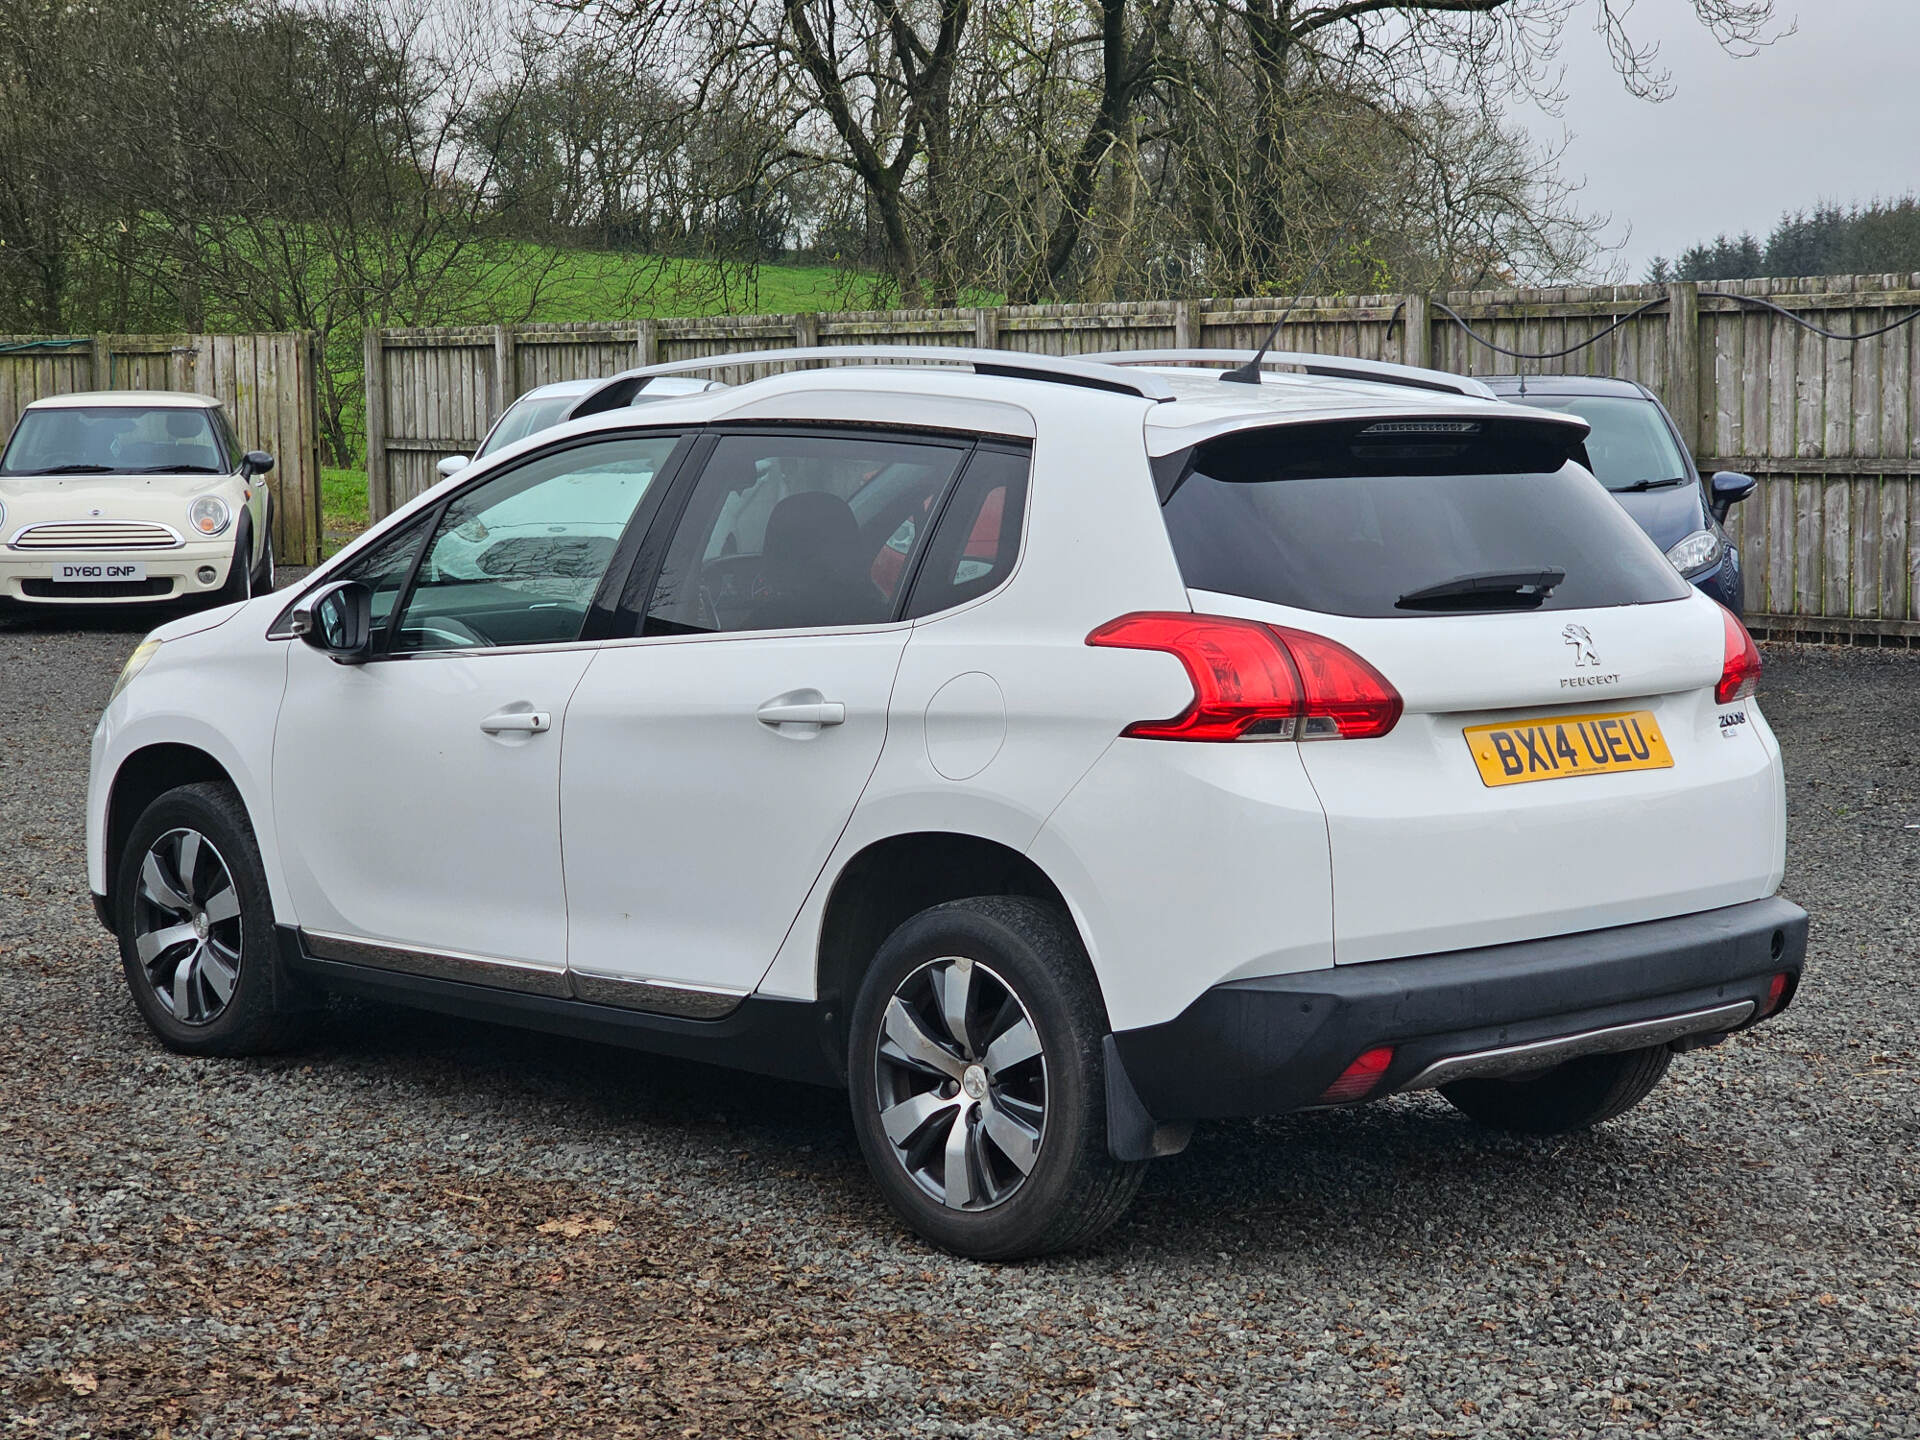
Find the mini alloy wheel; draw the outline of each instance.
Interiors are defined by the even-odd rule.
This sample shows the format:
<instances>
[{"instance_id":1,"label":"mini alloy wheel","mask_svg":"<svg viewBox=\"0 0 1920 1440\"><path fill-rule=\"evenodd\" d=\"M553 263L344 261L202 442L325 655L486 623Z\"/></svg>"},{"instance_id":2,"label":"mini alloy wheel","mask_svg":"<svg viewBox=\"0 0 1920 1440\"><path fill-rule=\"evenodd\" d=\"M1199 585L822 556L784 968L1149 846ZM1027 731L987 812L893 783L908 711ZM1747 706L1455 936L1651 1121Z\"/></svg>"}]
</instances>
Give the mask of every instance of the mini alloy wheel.
<instances>
[{"instance_id":1,"label":"mini alloy wheel","mask_svg":"<svg viewBox=\"0 0 1920 1440\"><path fill-rule=\"evenodd\" d=\"M136 954L155 999L171 1018L185 1025L206 1025L219 1017L232 998L239 976L244 948L240 896L225 858L207 837L191 828L174 828L157 837L146 850L135 891L132 933Z\"/></svg>"},{"instance_id":2,"label":"mini alloy wheel","mask_svg":"<svg viewBox=\"0 0 1920 1440\"><path fill-rule=\"evenodd\" d=\"M1033 1168L1047 1129L1048 1067L1037 1030L1023 1003L1003 978L985 964L963 957L942 957L920 966L899 983L886 1005L883 1041L876 1053L873 1080L880 1120L900 1165L924 1193L952 1210L981 1211L1003 1204L1018 1191Z\"/></svg>"}]
</instances>

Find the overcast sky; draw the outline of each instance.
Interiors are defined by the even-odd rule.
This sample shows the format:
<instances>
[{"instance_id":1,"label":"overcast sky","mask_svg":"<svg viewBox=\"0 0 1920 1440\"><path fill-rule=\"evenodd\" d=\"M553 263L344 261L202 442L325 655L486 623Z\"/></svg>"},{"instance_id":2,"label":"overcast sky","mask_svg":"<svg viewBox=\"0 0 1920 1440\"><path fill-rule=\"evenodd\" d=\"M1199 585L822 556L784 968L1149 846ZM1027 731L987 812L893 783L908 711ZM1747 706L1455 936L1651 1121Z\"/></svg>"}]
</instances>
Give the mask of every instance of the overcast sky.
<instances>
[{"instance_id":1,"label":"overcast sky","mask_svg":"<svg viewBox=\"0 0 1920 1440\"><path fill-rule=\"evenodd\" d=\"M1688 0L1643 0L1630 14L1631 31L1639 41L1657 40L1677 93L1660 105L1634 100L1610 69L1604 44L1582 16L1568 26L1562 51L1567 99L1562 120L1521 116L1542 141L1571 131L1564 166L1569 179L1585 178L1583 209L1613 216L1610 241L1630 236L1620 254L1631 281L1641 280L1649 260L1718 234L1750 230L1763 239L1781 212L1827 199L1847 203L1920 189L1920 0L1781 0L1782 15L1798 20L1798 31L1751 59L1728 57L1693 18Z\"/></svg>"}]
</instances>

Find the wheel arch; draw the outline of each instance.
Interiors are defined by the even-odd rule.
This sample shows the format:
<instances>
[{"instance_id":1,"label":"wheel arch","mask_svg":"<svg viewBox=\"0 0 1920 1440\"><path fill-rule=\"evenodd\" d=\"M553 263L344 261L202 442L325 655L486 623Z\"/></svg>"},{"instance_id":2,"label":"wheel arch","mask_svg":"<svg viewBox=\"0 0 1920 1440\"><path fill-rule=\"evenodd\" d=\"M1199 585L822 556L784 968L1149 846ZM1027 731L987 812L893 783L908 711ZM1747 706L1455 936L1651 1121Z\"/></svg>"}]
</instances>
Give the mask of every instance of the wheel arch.
<instances>
[{"instance_id":1,"label":"wheel arch","mask_svg":"<svg viewBox=\"0 0 1920 1440\"><path fill-rule=\"evenodd\" d=\"M116 891L120 861L132 828L146 808L161 795L179 786L207 782L224 784L235 791L245 809L245 794L226 767L212 754L191 744L159 741L130 752L118 766L108 792L105 815L105 842L102 855L109 905Z\"/></svg>"},{"instance_id":2,"label":"wheel arch","mask_svg":"<svg viewBox=\"0 0 1920 1440\"><path fill-rule=\"evenodd\" d=\"M896 834L874 841L853 855L836 875L821 916L815 971L817 1003L828 1032L826 1038L837 1073L844 1061L846 1027L858 985L886 938L905 920L927 908L955 900L988 895L1024 895L1055 904L1079 934L1079 921L1056 882L1028 856L1002 842L963 832L923 831Z\"/></svg>"}]
</instances>

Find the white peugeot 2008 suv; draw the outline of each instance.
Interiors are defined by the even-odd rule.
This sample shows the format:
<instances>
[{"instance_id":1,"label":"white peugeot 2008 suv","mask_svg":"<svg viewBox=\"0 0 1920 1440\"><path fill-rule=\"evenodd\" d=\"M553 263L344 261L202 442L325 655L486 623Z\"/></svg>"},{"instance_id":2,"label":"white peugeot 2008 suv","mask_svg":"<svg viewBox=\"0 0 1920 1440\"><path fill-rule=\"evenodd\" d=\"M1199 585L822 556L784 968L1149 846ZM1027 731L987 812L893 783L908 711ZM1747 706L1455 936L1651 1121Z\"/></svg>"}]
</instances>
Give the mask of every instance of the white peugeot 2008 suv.
<instances>
[{"instance_id":1,"label":"white peugeot 2008 suv","mask_svg":"<svg viewBox=\"0 0 1920 1440\"><path fill-rule=\"evenodd\" d=\"M218 399L178 392L105 391L42 398L25 408L0 458L0 602L66 604L117 604L194 600L222 605L273 589L272 505L266 478L275 458L264 451L242 452Z\"/></svg>"},{"instance_id":2,"label":"white peugeot 2008 suv","mask_svg":"<svg viewBox=\"0 0 1920 1440\"><path fill-rule=\"evenodd\" d=\"M232 1056L281 1043L330 988L847 1088L859 1142L890 1204L924 1237L981 1258L1043 1253L1090 1238L1124 1210L1149 1159L1181 1149L1195 1120L1351 1104L1430 1087L1485 1124L1541 1134L1600 1123L1644 1098L1676 1054L1757 1024L1791 1002L1805 957L1806 915L1781 898L1785 812L1779 751L1754 697L1761 662L1741 623L1692 587L1577 463L1583 421L1497 402L1459 377L1295 355L1239 384L1205 351L1070 361L978 351L858 349L712 357L665 370L758 361L812 366L709 394L589 415L489 456L410 503L286 595L162 626L133 655L94 736L88 824L90 882L144 1019L175 1050Z\"/></svg>"}]
</instances>

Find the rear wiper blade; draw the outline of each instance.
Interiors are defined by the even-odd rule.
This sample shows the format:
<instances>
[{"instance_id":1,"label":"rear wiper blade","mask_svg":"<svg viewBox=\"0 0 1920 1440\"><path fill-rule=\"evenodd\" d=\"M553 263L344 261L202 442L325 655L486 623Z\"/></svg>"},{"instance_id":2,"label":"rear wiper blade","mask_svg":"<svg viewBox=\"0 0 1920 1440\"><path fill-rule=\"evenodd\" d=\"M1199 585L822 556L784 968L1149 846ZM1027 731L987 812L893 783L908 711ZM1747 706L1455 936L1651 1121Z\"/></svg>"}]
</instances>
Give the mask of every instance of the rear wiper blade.
<instances>
[{"instance_id":1,"label":"rear wiper blade","mask_svg":"<svg viewBox=\"0 0 1920 1440\"><path fill-rule=\"evenodd\" d=\"M1559 569L1543 568L1534 570L1491 572L1464 575L1401 595L1396 602L1396 608L1423 609L1528 608L1537 607L1567 576Z\"/></svg>"},{"instance_id":2,"label":"rear wiper blade","mask_svg":"<svg viewBox=\"0 0 1920 1440\"><path fill-rule=\"evenodd\" d=\"M1617 488L1615 493L1626 492L1642 492L1690 483L1687 477L1672 477L1672 478L1640 480Z\"/></svg>"},{"instance_id":3,"label":"rear wiper blade","mask_svg":"<svg viewBox=\"0 0 1920 1440\"><path fill-rule=\"evenodd\" d=\"M85 463L72 463L20 473L38 475L79 474L101 474L114 473L114 467L106 465Z\"/></svg>"}]
</instances>

